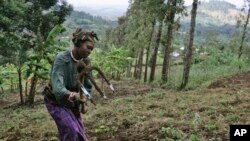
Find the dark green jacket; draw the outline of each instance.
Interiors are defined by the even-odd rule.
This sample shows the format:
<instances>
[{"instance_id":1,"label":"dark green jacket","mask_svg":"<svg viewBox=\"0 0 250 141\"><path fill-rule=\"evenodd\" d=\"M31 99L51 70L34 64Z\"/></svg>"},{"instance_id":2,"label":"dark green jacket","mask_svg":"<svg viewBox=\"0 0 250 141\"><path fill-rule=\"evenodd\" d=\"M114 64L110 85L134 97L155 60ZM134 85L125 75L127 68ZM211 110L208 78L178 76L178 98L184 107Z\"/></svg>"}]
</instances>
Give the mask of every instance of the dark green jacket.
<instances>
[{"instance_id":1,"label":"dark green jacket","mask_svg":"<svg viewBox=\"0 0 250 141\"><path fill-rule=\"evenodd\" d=\"M56 57L50 74L53 92L51 92L55 95L57 102L58 100L59 104L64 95L70 93L70 90L77 89L78 89L76 78L77 71L76 64L71 57L70 52L70 50L67 51L59 53ZM84 87L91 93L92 86L89 80L85 78L84 81ZM83 61L87 64L91 63L90 62L89 58L87 58Z\"/></svg>"}]
</instances>

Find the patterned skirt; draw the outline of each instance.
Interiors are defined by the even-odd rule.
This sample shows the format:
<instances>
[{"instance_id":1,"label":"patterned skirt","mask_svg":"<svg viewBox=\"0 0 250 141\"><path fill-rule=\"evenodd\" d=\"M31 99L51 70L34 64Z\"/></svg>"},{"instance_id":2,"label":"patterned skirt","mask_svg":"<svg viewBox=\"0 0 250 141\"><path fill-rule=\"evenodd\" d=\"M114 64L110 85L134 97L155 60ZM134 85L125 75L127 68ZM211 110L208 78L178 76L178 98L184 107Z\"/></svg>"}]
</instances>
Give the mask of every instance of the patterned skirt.
<instances>
[{"instance_id":1,"label":"patterned skirt","mask_svg":"<svg viewBox=\"0 0 250 141\"><path fill-rule=\"evenodd\" d=\"M61 141L88 141L88 140L81 117L80 113L78 114L77 114L70 109L62 105L55 104L55 103L45 96L44 98L47 109L50 114L54 120L57 126L59 132L59 136Z\"/></svg>"}]
</instances>

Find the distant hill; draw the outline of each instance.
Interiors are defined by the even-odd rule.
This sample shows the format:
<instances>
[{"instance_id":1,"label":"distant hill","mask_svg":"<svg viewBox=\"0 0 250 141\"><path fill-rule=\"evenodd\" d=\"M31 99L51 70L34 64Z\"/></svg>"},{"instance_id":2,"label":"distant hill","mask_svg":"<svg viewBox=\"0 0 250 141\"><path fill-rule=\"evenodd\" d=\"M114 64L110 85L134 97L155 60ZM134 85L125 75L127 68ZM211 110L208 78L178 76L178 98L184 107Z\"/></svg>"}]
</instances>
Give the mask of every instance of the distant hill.
<instances>
[{"instance_id":1,"label":"distant hill","mask_svg":"<svg viewBox=\"0 0 250 141\"><path fill-rule=\"evenodd\" d=\"M113 7L109 6L105 7L98 7L98 6L94 8L86 7L75 7L75 10L78 11L83 11L90 14L94 16L99 16L105 19L111 20L113 21L117 21L117 18L121 16L126 12L127 8L123 6L119 6Z\"/></svg>"},{"instance_id":2,"label":"distant hill","mask_svg":"<svg viewBox=\"0 0 250 141\"><path fill-rule=\"evenodd\" d=\"M231 25L235 25L236 23L236 16L240 14L241 12L240 10L236 8L236 6L225 1L221 1L214 0L207 2L203 2L199 5L198 6L197 23L206 24L206 25L210 24L221 25L227 24ZM188 11L191 11L192 6L188 6ZM186 19L185 19L183 20L188 20ZM189 19L190 15L188 18Z\"/></svg>"},{"instance_id":3,"label":"distant hill","mask_svg":"<svg viewBox=\"0 0 250 141\"><path fill-rule=\"evenodd\" d=\"M199 37L203 37L207 32L212 31L216 32L223 37L229 37L235 32L236 28L237 19L236 18L241 12L240 10L236 8L236 6L225 1L211 0L209 2L205 2L203 1L200 5L199 3L198 8L196 20L196 35ZM187 17L181 19L181 32L185 32L189 31L191 14L189 12ZM190 12L192 7L190 5L186 11Z\"/></svg>"},{"instance_id":4,"label":"distant hill","mask_svg":"<svg viewBox=\"0 0 250 141\"><path fill-rule=\"evenodd\" d=\"M213 32L224 38L230 38L236 29L236 16L240 14L241 12L236 6L227 2L223 1L213 0L208 1L210 2L203 2L198 5L198 11L196 19L196 39L204 39L204 38L208 32ZM76 28L77 27L82 27L88 30L93 30L103 37L106 29L110 27L113 27L117 25L117 17L123 15L126 11L124 8L114 7L101 8L97 7L95 8L81 7L77 7L74 9L80 11L73 11L71 15L66 19L66 25L69 29L66 35L71 35ZM191 16L190 12L192 7L188 5L187 10L189 16L181 18L181 27L180 31L181 35L180 38L184 39L184 37L189 30L190 26L190 20Z\"/></svg>"},{"instance_id":5,"label":"distant hill","mask_svg":"<svg viewBox=\"0 0 250 141\"><path fill-rule=\"evenodd\" d=\"M67 28L67 32L64 33L65 38L72 38L66 36L71 36L74 31L75 31L77 27L81 27L87 30L88 31L92 30L96 32L98 35L103 37L107 28L116 26L117 25L117 21L106 20L99 16L94 16L85 12L81 11L73 11L70 16L68 16L65 22L65 24Z\"/></svg>"}]
</instances>

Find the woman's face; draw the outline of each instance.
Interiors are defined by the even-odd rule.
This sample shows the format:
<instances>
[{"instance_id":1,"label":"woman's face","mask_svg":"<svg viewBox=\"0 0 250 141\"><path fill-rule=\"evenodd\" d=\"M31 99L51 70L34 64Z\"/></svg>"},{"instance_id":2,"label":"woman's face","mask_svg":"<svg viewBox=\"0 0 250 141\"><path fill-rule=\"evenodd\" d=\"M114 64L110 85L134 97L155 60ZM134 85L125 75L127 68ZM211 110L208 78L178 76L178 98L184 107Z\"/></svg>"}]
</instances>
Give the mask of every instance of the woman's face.
<instances>
[{"instance_id":1,"label":"woman's face","mask_svg":"<svg viewBox=\"0 0 250 141\"><path fill-rule=\"evenodd\" d=\"M87 41L85 42L79 47L77 51L79 56L82 58L85 58L89 56L94 48L94 43L90 41Z\"/></svg>"}]
</instances>

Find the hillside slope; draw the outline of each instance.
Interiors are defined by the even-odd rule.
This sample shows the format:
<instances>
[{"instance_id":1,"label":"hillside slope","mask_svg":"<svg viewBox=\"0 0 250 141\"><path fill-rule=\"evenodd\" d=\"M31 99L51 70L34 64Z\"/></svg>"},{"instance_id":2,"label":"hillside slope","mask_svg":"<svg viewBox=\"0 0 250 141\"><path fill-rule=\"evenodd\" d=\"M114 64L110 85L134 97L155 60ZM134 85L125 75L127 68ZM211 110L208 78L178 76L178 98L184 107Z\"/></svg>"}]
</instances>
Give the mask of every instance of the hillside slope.
<instances>
[{"instance_id":1,"label":"hillside slope","mask_svg":"<svg viewBox=\"0 0 250 141\"><path fill-rule=\"evenodd\" d=\"M199 37L204 38L208 32L213 31L211 32L215 32L222 37L231 37L232 35L236 30L237 16L238 16L243 13L238 9L237 10L236 6L225 1L222 1L212 0L208 2L200 2L202 3L198 5L198 8L196 20L196 34L198 37L200 39ZM188 16L181 19L181 32L186 32L188 31L190 27L190 23L191 15L192 14L188 13ZM190 12L192 7L190 5L187 9L188 12Z\"/></svg>"},{"instance_id":2,"label":"hillside slope","mask_svg":"<svg viewBox=\"0 0 250 141\"><path fill-rule=\"evenodd\" d=\"M181 92L170 90L164 90L156 88L150 90L148 86L136 82L126 81L120 81L113 84L117 91L109 100L104 101L95 99L98 104L95 108L92 104L88 104L89 112L83 116L85 122L86 130L91 140L96 141L115 141L134 140L138 141L143 140L200 140L204 141L211 140L216 140L220 141L229 140L229 124L250 124L249 114L250 102L250 88L243 88L239 90L225 88L213 89L203 89L185 92ZM0 116L0 139L11 141L21 140L28 141L35 139L45 141L58 141L56 125L48 113L44 105L39 104L32 107L34 108L13 106L5 109L1 109ZM127 92L125 94L124 88Z\"/></svg>"},{"instance_id":3,"label":"hillside slope","mask_svg":"<svg viewBox=\"0 0 250 141\"><path fill-rule=\"evenodd\" d=\"M115 21L106 20L101 17L91 15L85 12L81 11L73 11L70 16L68 16L65 22L66 28L67 28L67 32L64 33L64 36L68 36L72 35L72 34L75 30L75 29L79 27L83 28L88 31L92 30L96 32L98 35L103 37L107 28L113 27L117 25L117 22Z\"/></svg>"}]
</instances>

